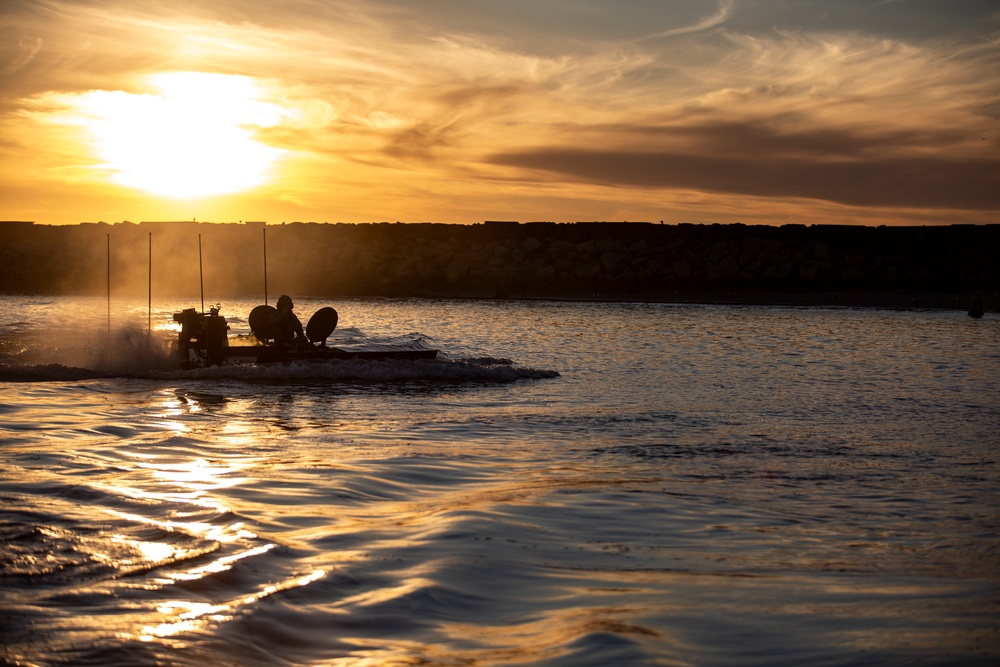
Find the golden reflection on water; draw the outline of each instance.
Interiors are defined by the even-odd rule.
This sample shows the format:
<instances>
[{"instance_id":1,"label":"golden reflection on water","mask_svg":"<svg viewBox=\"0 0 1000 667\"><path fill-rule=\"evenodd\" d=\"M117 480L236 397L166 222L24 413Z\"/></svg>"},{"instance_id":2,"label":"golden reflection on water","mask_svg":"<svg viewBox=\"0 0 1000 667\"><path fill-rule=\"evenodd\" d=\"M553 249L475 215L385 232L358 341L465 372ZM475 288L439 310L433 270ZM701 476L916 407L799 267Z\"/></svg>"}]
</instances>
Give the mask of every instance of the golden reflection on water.
<instances>
[{"instance_id":1,"label":"golden reflection on water","mask_svg":"<svg viewBox=\"0 0 1000 667\"><path fill-rule=\"evenodd\" d=\"M148 451L128 451L127 455L135 461L131 472L140 473L143 483L151 478L158 486L154 491L123 483L111 485L107 491L143 501L178 502L223 514L231 510L220 499L216 492L237 487L247 480L240 472L251 465L251 461L228 460L224 462L212 462L200 457L180 462L171 454L169 462L164 455ZM124 518L156 525L168 531L178 530L223 542L231 542L237 539L256 537L253 533L242 529L242 523L235 523L229 526L217 526L203 522L162 521L131 514L117 513ZM170 397L162 402L167 416L181 416L202 410L199 403ZM188 437L192 429L180 420L161 420L154 425L177 437ZM231 437L226 442L234 441L238 446L248 439Z\"/></svg>"},{"instance_id":2,"label":"golden reflection on water","mask_svg":"<svg viewBox=\"0 0 1000 667\"><path fill-rule=\"evenodd\" d=\"M277 546L273 544L266 544L242 552L219 558L209 564L180 573L174 575L177 579L189 581L200 579L210 574L220 573L230 569L235 563L245 558L263 554Z\"/></svg>"},{"instance_id":3,"label":"golden reflection on water","mask_svg":"<svg viewBox=\"0 0 1000 667\"><path fill-rule=\"evenodd\" d=\"M217 464L208 462L203 459L197 459L183 463L138 463L139 467L151 469L156 479L165 482L172 482L184 487L191 489L199 496L206 491L230 488L236 486L245 481L245 478L231 476L243 467L233 463L223 464Z\"/></svg>"},{"instance_id":4,"label":"golden reflection on water","mask_svg":"<svg viewBox=\"0 0 1000 667\"><path fill-rule=\"evenodd\" d=\"M432 586L434 582L428 579L419 577L413 577L402 582L396 586L388 586L342 600L340 606L358 605L363 606L373 605L400 598L418 591L426 587Z\"/></svg>"},{"instance_id":5,"label":"golden reflection on water","mask_svg":"<svg viewBox=\"0 0 1000 667\"><path fill-rule=\"evenodd\" d=\"M306 575L293 577L279 583L266 585L256 592L249 595L242 595L225 602L215 604L178 600L173 600L162 603L156 610L160 613L175 618L155 625L146 625L137 633L118 633L119 638L146 641L176 636L181 633L196 631L204 628L211 623L222 623L232 619L240 607L253 604L264 598L280 591L306 586L325 577L328 572L323 569L318 569ZM260 549L248 551L227 559L230 564L235 560L265 552L275 545L266 545Z\"/></svg>"},{"instance_id":6,"label":"golden reflection on water","mask_svg":"<svg viewBox=\"0 0 1000 667\"><path fill-rule=\"evenodd\" d=\"M123 512L116 510L108 510L113 514L126 521L145 524L157 527L168 532L178 531L193 536L224 543L231 543L241 539L252 539L258 536L254 533L243 528L244 522L235 522L229 525L215 525L205 522L187 522L171 520L160 520L136 514Z\"/></svg>"},{"instance_id":7,"label":"golden reflection on water","mask_svg":"<svg viewBox=\"0 0 1000 667\"><path fill-rule=\"evenodd\" d=\"M337 659L323 664L333 667L411 667L422 662L414 660L414 655L420 654L425 645L415 642L384 642L396 648L374 649L363 649L355 651L353 655Z\"/></svg>"},{"instance_id":8,"label":"golden reflection on water","mask_svg":"<svg viewBox=\"0 0 1000 667\"><path fill-rule=\"evenodd\" d=\"M179 547L154 541L135 540L123 535L114 535L110 542L129 547L117 550L136 555L134 559L108 556L109 563L117 567L134 566L139 560L158 567L154 588L163 590L182 582L188 586L232 569L241 561L266 554L278 545L272 543L245 545L259 536L240 521L223 523L212 517L192 516L205 510L222 517L231 511L223 499L235 488L247 482L244 472L256 463L252 458L216 460L194 457L184 461L187 438L198 435L197 425L183 420L203 411L201 396L172 393L161 402L162 419L155 424L168 439L161 443L162 448L127 452L132 462L120 482L107 489L110 493L157 505L179 503L192 508L163 518L116 510L108 510L127 523L152 526L169 533L176 532L212 543L208 550ZM280 591L313 583L326 576L326 570L318 569L306 575L298 575L276 583L263 584L248 594L246 590L230 592L229 597L222 602L176 599L161 602L155 610L162 617L153 622L147 617L137 631L119 631L116 636L124 640L132 639L147 642L172 638L167 644L177 648L185 645L180 636L192 632L203 632L207 628L233 619L239 609ZM224 441L227 452L241 452L251 441L246 422L226 421L221 433L214 429L210 437ZM200 558L213 551L222 551L227 544L240 550L217 556L209 562L185 569L175 565L192 556ZM170 441L179 439L176 446Z\"/></svg>"},{"instance_id":9,"label":"golden reflection on water","mask_svg":"<svg viewBox=\"0 0 1000 667\"><path fill-rule=\"evenodd\" d=\"M132 550L142 557L138 559L118 558L114 565L119 566L123 565L130 566L145 563L158 563L173 560L184 554L187 551L168 544L130 539L124 536L115 534L110 541L115 544L120 544ZM95 558L100 558L100 554L95 554Z\"/></svg>"}]
</instances>

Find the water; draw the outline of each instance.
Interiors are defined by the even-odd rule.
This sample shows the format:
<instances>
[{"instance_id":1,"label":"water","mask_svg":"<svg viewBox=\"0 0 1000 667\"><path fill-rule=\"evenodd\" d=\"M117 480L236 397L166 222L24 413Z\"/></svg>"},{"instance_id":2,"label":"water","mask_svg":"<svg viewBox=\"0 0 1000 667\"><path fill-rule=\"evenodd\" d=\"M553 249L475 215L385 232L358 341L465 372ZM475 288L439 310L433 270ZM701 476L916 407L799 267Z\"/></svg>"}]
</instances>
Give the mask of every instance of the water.
<instances>
[{"instance_id":1,"label":"water","mask_svg":"<svg viewBox=\"0 0 1000 667\"><path fill-rule=\"evenodd\" d=\"M991 314L977 322L958 312L528 302L351 300L333 303L342 319L333 343L423 345L443 350L436 362L332 362L325 366L168 371L146 334L146 305L115 304L109 348L105 304L99 300L3 297L0 337L0 645L8 663L38 665L804 665L994 665L1000 657L1000 454L1000 319ZM222 304L236 334L245 333L250 300ZM169 336L176 303L153 312L154 339ZM327 302L302 300L297 309L306 315Z\"/></svg>"}]
</instances>

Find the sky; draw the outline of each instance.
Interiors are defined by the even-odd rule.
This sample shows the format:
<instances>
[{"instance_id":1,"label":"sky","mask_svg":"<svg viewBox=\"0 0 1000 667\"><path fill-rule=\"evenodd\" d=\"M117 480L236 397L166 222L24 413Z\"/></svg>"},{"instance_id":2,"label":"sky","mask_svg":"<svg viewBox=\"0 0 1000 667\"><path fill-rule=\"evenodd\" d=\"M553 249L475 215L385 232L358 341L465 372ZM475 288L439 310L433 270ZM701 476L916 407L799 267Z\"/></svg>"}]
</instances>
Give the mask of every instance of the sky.
<instances>
[{"instance_id":1,"label":"sky","mask_svg":"<svg viewBox=\"0 0 1000 667\"><path fill-rule=\"evenodd\" d=\"M910 225L1000 222L1000 5L992 0L427 0L282 0L4 0L0 5L0 219L54 224L156 220L478 223L485 220L554 221L620 220L709 223Z\"/></svg>"}]
</instances>

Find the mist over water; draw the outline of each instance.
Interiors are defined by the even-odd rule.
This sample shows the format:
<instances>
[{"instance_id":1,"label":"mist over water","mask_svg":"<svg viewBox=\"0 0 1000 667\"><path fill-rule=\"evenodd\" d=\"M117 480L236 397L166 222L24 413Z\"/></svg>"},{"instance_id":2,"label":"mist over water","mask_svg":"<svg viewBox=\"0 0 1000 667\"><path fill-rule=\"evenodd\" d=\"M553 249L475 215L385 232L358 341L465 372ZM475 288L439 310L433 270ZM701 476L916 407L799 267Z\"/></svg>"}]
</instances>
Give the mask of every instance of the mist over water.
<instances>
[{"instance_id":1,"label":"mist over water","mask_svg":"<svg viewBox=\"0 0 1000 667\"><path fill-rule=\"evenodd\" d=\"M301 317L332 304L341 318L331 345L425 345L442 351L434 362L335 362L326 365L164 370L158 366L181 302L157 306L147 333L145 304L114 303L110 339L104 301L3 297L0 343L0 639L5 660L37 665L885 665L993 665L1000 657L1000 559L996 433L1000 432L1000 322L993 313L976 322L959 312L485 301L295 299ZM235 336L246 335L251 300L221 304Z\"/></svg>"},{"instance_id":2,"label":"mist over water","mask_svg":"<svg viewBox=\"0 0 1000 667\"><path fill-rule=\"evenodd\" d=\"M170 367L170 350L161 339L153 337L149 331L141 328L137 325L132 325L113 330L110 335L103 336L91 334L77 343L79 347L88 348L92 351L85 362L71 365L92 366L94 370L109 374L123 374L149 369L165 369Z\"/></svg>"}]
</instances>

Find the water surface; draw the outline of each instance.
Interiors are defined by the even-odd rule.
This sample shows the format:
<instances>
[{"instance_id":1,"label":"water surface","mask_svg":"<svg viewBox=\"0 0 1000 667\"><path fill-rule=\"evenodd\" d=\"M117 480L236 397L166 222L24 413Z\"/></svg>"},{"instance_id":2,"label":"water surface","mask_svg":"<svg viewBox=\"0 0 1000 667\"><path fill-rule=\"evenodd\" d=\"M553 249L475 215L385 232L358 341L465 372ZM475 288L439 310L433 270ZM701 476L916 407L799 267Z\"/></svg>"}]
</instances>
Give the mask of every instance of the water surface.
<instances>
[{"instance_id":1,"label":"water surface","mask_svg":"<svg viewBox=\"0 0 1000 667\"><path fill-rule=\"evenodd\" d=\"M443 351L438 361L329 363L322 366L167 370L146 333L146 305L114 304L110 336L104 301L3 297L0 333L0 643L6 661L37 665L880 665L995 664L1000 657L998 469L1000 322L993 314L977 322L958 312L491 301L298 300L300 314L331 304L341 313L333 344L427 345ZM222 304L235 335L244 334L251 300ZM175 303L152 313L153 341L169 337Z\"/></svg>"}]
</instances>

